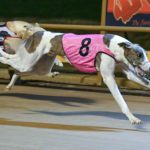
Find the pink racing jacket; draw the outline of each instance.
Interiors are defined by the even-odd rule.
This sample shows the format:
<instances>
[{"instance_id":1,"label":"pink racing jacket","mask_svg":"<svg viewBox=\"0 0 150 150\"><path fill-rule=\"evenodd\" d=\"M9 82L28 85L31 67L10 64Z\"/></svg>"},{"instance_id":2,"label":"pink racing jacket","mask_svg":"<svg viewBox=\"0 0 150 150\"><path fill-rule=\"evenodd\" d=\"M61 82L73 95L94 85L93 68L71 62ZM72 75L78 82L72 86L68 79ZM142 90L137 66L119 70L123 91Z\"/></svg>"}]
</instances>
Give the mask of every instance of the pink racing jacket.
<instances>
[{"instance_id":1,"label":"pink racing jacket","mask_svg":"<svg viewBox=\"0 0 150 150\"><path fill-rule=\"evenodd\" d=\"M66 55L66 56L72 65L80 71L82 72L89 73L93 73L97 71L95 65L95 60L98 53L104 53L114 58L114 54L108 49L107 50L106 46L103 41L103 36L105 35L97 34L92 34L80 35L72 34L68 33L70 34L64 34L63 39L62 38L64 52Z\"/></svg>"}]
</instances>

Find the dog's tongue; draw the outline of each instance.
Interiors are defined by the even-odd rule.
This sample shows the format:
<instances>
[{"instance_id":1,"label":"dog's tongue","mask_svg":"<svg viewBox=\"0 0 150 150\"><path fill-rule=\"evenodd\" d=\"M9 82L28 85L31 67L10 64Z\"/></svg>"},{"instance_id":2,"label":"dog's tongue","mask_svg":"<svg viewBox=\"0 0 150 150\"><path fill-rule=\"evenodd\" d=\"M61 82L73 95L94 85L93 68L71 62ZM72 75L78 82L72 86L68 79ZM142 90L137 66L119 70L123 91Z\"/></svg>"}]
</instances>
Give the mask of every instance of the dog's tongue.
<instances>
[{"instance_id":1,"label":"dog's tongue","mask_svg":"<svg viewBox=\"0 0 150 150\"><path fill-rule=\"evenodd\" d=\"M135 67L135 70L138 76L140 76L144 81L149 82L150 82L150 72L144 72L141 68Z\"/></svg>"},{"instance_id":2,"label":"dog's tongue","mask_svg":"<svg viewBox=\"0 0 150 150\"><path fill-rule=\"evenodd\" d=\"M136 70L137 75L144 76L144 74L143 70L138 67L135 67L135 72Z\"/></svg>"}]
</instances>

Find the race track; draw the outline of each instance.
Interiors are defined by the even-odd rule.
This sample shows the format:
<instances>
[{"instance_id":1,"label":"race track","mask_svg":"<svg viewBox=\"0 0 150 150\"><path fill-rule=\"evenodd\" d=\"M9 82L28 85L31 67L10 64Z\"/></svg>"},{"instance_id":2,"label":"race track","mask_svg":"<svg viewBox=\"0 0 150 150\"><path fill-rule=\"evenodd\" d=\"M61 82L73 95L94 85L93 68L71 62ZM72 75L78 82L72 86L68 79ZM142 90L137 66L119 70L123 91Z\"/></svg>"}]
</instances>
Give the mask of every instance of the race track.
<instances>
[{"instance_id":1,"label":"race track","mask_svg":"<svg viewBox=\"0 0 150 150\"><path fill-rule=\"evenodd\" d=\"M106 93L91 92L57 89L37 87L21 86L16 86L10 93L3 92L5 85L0 85L0 150L111 150L109 149L118 150L150 150L150 97L125 95L124 96L130 108L134 114L144 121L142 125L131 125L127 119L122 113L110 94Z\"/></svg>"}]
</instances>

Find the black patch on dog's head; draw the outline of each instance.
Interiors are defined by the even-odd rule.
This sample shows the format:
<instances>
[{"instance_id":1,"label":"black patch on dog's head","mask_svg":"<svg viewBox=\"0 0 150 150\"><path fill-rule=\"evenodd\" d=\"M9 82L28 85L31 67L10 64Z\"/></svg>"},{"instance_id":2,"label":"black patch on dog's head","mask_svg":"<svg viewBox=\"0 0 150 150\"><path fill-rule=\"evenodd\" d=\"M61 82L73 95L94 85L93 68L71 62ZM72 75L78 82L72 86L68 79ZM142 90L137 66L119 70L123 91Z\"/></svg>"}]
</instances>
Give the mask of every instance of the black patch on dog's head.
<instances>
[{"instance_id":1,"label":"black patch on dog's head","mask_svg":"<svg viewBox=\"0 0 150 150\"><path fill-rule=\"evenodd\" d=\"M129 42L124 42L117 44L124 49L124 54L126 58L130 63L135 65L139 65L143 62L144 58L144 55L145 51L141 46L137 44L133 44Z\"/></svg>"},{"instance_id":2,"label":"black patch on dog's head","mask_svg":"<svg viewBox=\"0 0 150 150\"><path fill-rule=\"evenodd\" d=\"M121 42L123 43L118 43L119 46L125 49L128 49L126 48L130 49L132 44L133 43L127 42Z\"/></svg>"},{"instance_id":3,"label":"black patch on dog's head","mask_svg":"<svg viewBox=\"0 0 150 150\"><path fill-rule=\"evenodd\" d=\"M105 34L103 38L104 44L108 46L106 47L109 47L111 39L115 36L112 34Z\"/></svg>"}]
</instances>

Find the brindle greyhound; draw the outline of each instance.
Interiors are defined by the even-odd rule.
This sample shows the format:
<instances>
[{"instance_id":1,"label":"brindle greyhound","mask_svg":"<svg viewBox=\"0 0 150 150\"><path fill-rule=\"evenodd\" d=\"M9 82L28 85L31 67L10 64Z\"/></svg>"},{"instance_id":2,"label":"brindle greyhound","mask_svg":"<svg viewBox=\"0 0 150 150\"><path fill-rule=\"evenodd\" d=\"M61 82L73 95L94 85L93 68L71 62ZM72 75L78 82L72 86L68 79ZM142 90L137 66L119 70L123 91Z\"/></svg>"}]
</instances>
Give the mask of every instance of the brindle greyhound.
<instances>
[{"instance_id":1,"label":"brindle greyhound","mask_svg":"<svg viewBox=\"0 0 150 150\"><path fill-rule=\"evenodd\" d=\"M141 120L137 118L132 114L127 105L119 90L117 85L115 81L114 74L115 66L119 63L122 67L123 72L126 74L128 79L138 83L150 89L150 63L148 60L145 50L140 46L132 43L126 39L120 36L107 34L103 35L78 35L70 34L54 33L46 31L40 31L35 33L30 38L26 40L21 42L16 52L16 54L12 55L6 53L0 50L0 52L3 57L0 57L0 62L10 65L21 73L26 73L32 71L34 66L40 58L46 54L49 54L52 59L50 60L53 61L55 59L56 55L60 55L65 56L69 59L70 63L71 63L81 71L88 72L96 72L94 71L100 72L105 83L108 87L114 98L120 107L122 111L133 124L137 124L141 123ZM51 69L53 65L51 62Z\"/></svg>"}]
</instances>

